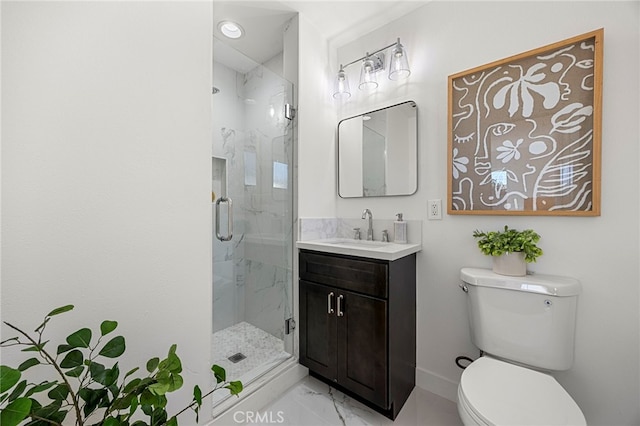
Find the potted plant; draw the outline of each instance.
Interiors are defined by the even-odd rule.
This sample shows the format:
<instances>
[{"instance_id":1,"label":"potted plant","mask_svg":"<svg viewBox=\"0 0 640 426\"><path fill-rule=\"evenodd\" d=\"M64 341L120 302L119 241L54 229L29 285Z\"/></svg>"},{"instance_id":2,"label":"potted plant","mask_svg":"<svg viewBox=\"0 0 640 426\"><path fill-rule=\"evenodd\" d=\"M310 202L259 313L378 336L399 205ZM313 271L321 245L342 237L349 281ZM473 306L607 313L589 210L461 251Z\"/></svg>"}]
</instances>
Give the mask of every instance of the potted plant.
<instances>
[{"instance_id":1,"label":"potted plant","mask_svg":"<svg viewBox=\"0 0 640 426\"><path fill-rule=\"evenodd\" d=\"M181 388L183 383L181 361L176 352L176 345L172 345L165 360L155 357L150 359L143 370L136 367L122 375L117 361L110 367L104 363L117 359L126 351L124 336L108 337L119 325L116 321L106 320L101 323L99 333L95 333L89 328L81 328L67 337L65 342L56 346L43 338L44 331L52 317L72 310L74 305L67 305L55 309L46 315L43 322L30 334L8 322L3 323L20 335L0 341L0 347L17 347L30 356L16 368L0 365L0 422L1 426L34 425L119 426L178 426L177 417L185 411L195 411L197 424L202 401L216 390L226 389L233 395L238 395L243 389L241 381L227 381L225 369L215 364L211 368L217 383L213 389L204 394L197 385L193 388L193 401L175 415L169 415L166 408L168 394ZM22 376L24 371L33 367L43 367L54 372L44 377L57 377L34 384ZM141 377L136 377L139 370L143 372Z\"/></svg>"},{"instance_id":2,"label":"potted plant","mask_svg":"<svg viewBox=\"0 0 640 426\"><path fill-rule=\"evenodd\" d=\"M537 245L541 235L530 229L519 231L515 229L510 229L506 224L503 231L492 231L486 232L478 230L474 230L473 237L478 239L477 243L482 253L493 256L493 271L503 275L522 276L526 275L526 263L535 262L537 258L544 253Z\"/></svg>"}]
</instances>

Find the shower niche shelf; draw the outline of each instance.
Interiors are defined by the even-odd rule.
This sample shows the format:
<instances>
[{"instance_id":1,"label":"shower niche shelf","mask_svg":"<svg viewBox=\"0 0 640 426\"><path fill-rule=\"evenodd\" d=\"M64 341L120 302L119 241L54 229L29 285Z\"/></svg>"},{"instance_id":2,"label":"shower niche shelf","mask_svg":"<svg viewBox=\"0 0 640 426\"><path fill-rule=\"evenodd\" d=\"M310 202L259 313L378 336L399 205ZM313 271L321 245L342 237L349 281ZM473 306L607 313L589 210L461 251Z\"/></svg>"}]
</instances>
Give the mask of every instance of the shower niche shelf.
<instances>
[{"instance_id":1,"label":"shower niche shelf","mask_svg":"<svg viewBox=\"0 0 640 426\"><path fill-rule=\"evenodd\" d=\"M393 420L399 412L415 385L416 323L415 297L416 293L416 255L413 253L396 260L375 259L301 249L299 254L300 288L300 363L309 368L310 374L364 403Z\"/></svg>"}]
</instances>

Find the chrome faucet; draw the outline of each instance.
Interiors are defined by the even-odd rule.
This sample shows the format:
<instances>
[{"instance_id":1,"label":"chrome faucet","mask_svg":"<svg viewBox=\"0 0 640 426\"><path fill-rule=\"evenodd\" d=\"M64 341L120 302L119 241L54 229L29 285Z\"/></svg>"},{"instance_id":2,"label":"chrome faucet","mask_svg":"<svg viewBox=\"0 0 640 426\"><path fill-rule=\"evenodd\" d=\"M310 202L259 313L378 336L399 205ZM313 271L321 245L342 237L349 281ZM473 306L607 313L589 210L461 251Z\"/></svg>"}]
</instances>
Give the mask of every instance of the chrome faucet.
<instances>
[{"instance_id":1,"label":"chrome faucet","mask_svg":"<svg viewBox=\"0 0 640 426\"><path fill-rule=\"evenodd\" d=\"M372 214L370 210L369 209L365 209L362 215L362 219L366 219L366 218L368 214L368 225L367 236L367 240L374 240L373 235L372 218Z\"/></svg>"}]
</instances>

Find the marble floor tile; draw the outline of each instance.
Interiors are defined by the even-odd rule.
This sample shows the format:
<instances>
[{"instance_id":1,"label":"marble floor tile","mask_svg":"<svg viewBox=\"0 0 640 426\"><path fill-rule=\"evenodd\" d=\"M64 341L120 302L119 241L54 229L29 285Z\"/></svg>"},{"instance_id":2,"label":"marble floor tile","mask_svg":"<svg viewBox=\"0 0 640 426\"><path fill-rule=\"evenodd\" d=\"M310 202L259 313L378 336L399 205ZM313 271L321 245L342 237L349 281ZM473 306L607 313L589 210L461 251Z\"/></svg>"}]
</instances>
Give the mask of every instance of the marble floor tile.
<instances>
[{"instance_id":1,"label":"marble floor tile","mask_svg":"<svg viewBox=\"0 0 640 426\"><path fill-rule=\"evenodd\" d=\"M439 396L416 387L405 404L395 421L389 419L339 391L312 377L308 376L290 389L278 399L251 418L247 418L246 425L267 425L278 424L290 426L357 426L361 425L382 426L392 425L409 426L462 426L455 403Z\"/></svg>"}]
</instances>

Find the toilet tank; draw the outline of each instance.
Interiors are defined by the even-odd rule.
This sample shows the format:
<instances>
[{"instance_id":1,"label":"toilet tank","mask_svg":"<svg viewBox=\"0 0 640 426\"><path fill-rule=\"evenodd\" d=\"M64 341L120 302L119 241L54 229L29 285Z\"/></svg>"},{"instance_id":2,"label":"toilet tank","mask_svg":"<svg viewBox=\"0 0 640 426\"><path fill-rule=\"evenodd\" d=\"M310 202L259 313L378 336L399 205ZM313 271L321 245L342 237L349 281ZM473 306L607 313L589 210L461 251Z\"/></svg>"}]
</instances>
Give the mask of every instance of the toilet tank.
<instances>
[{"instance_id":1,"label":"toilet tank","mask_svg":"<svg viewBox=\"0 0 640 426\"><path fill-rule=\"evenodd\" d=\"M568 370L573 362L576 313L578 295L581 289L579 281L573 278L539 274L515 277L496 274L487 269L463 268L461 271L462 287L467 293L467 302L472 341L480 349L490 355L545 370Z\"/></svg>"}]
</instances>

